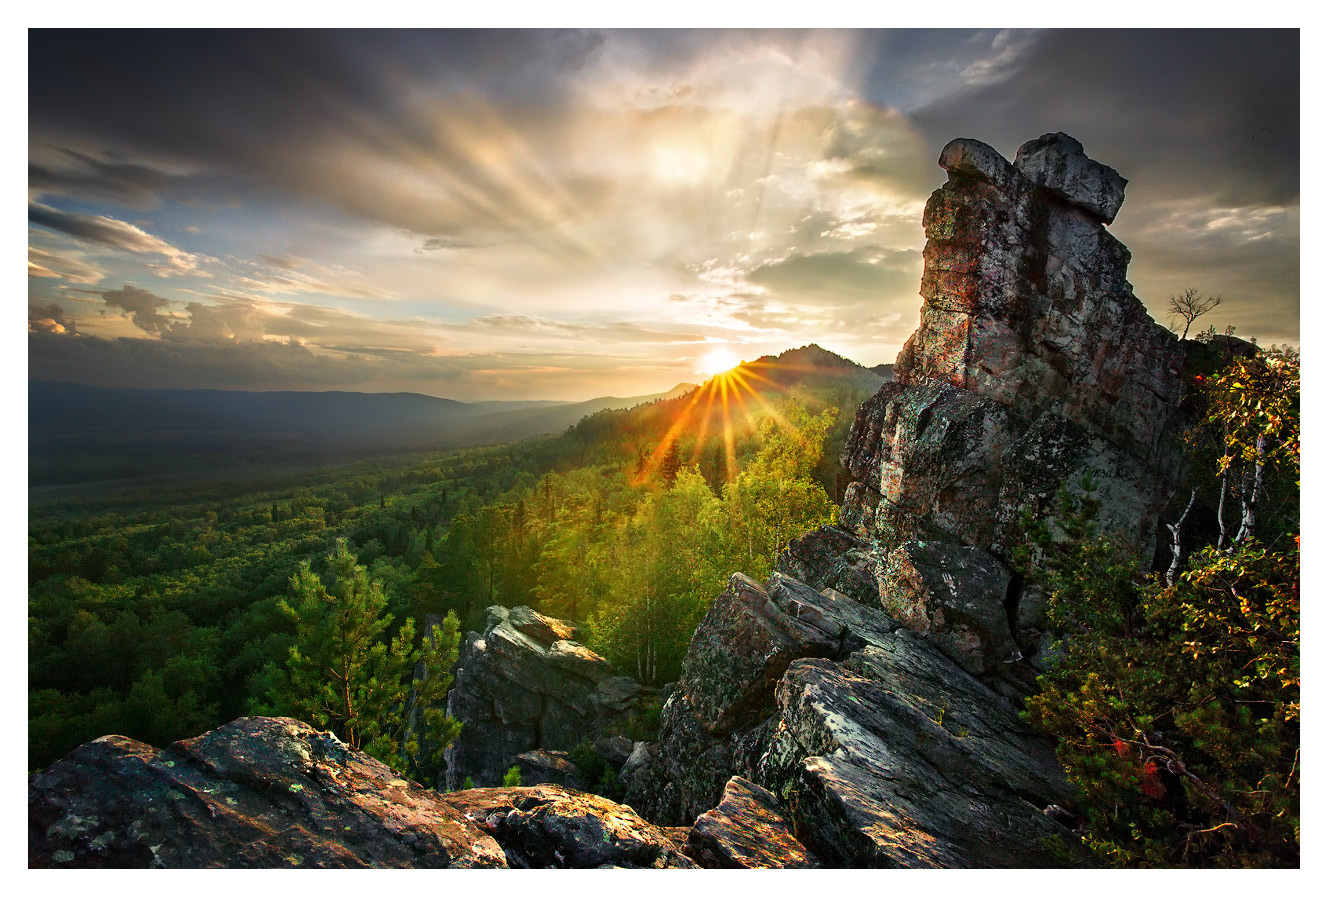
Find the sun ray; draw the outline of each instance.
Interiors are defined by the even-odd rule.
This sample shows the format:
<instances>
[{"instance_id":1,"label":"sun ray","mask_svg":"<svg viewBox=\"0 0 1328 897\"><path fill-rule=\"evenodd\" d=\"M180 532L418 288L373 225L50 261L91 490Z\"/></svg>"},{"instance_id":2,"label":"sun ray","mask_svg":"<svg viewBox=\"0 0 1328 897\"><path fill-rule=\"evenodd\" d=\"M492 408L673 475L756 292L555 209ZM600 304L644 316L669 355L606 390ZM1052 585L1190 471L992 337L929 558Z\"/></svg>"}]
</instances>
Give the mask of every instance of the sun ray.
<instances>
[{"instance_id":1,"label":"sun ray","mask_svg":"<svg viewBox=\"0 0 1328 897\"><path fill-rule=\"evenodd\" d=\"M725 450L726 474L726 482L733 482L737 476L737 463L734 442L732 421L729 410L728 386L730 378L723 376L720 380L721 397L723 420L723 435Z\"/></svg>"}]
</instances>

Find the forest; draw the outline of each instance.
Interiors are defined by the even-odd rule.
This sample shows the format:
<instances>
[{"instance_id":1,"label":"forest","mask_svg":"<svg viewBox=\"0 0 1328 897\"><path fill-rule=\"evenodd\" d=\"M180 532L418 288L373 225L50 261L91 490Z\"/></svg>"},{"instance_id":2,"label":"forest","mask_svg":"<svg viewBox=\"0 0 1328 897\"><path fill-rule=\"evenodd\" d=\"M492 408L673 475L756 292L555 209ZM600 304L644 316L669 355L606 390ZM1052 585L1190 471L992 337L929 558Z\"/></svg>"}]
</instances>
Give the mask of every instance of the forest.
<instances>
[{"instance_id":1,"label":"forest","mask_svg":"<svg viewBox=\"0 0 1328 897\"><path fill-rule=\"evenodd\" d=\"M404 633L419 647L428 624L455 613L462 631L482 628L485 606L523 604L580 624L590 647L649 686L674 680L691 633L732 570L767 576L777 552L792 537L834 519L842 487L837 459L857 407L882 378L820 349L811 366L799 368L805 349L730 372L681 397L590 415L560 434L501 445L366 461L243 488L199 487L189 491L67 501L29 514L29 769L40 769L90 739L114 732L160 746L250 713L292 712L291 681L299 574L327 574L343 545L342 566L359 567L382 596L383 639Z\"/></svg>"}]
</instances>

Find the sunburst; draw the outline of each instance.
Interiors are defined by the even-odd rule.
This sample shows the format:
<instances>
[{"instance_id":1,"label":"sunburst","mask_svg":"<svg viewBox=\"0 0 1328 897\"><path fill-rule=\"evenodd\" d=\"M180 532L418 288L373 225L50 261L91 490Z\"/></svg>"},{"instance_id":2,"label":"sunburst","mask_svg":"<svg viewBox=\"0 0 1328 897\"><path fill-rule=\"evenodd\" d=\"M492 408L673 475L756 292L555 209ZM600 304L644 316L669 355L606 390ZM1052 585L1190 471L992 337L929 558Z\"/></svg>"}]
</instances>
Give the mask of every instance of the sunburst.
<instances>
[{"instance_id":1,"label":"sunburst","mask_svg":"<svg viewBox=\"0 0 1328 897\"><path fill-rule=\"evenodd\" d=\"M726 479L731 481L738 475L735 437L740 421L751 419L753 404L783 430L794 431L793 425L755 387L754 383L777 393L785 393L788 388L759 372L760 363L743 363L729 350L720 347L698 360L698 371L710 374L703 386L693 391L677 411L670 425L650 454L638 477L642 480L653 475L671 446L687 433L695 435L695 448L689 461L696 464L707 436L717 428L724 446Z\"/></svg>"},{"instance_id":2,"label":"sunburst","mask_svg":"<svg viewBox=\"0 0 1328 897\"><path fill-rule=\"evenodd\" d=\"M698 359L696 366L697 372L709 377L731 370L741 363L741 359L736 356L733 351L725 346L719 346Z\"/></svg>"}]
</instances>

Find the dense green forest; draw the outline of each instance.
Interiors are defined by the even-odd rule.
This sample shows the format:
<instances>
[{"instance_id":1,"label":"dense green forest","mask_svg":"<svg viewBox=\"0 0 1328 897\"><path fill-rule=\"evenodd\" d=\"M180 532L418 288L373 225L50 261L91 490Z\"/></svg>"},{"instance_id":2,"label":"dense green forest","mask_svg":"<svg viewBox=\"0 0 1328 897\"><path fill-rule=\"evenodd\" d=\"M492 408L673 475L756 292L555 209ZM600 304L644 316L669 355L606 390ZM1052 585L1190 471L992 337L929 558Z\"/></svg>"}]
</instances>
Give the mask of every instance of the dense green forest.
<instances>
[{"instance_id":1,"label":"dense green forest","mask_svg":"<svg viewBox=\"0 0 1328 897\"><path fill-rule=\"evenodd\" d=\"M714 380L686 396L593 415L561 434L505 445L361 463L243 492L223 489L67 503L31 513L29 524L29 768L40 768L89 739L115 732L161 746L253 711L272 711L271 682L286 673L297 631L288 608L302 563L324 573L338 541L381 587L395 636L406 623L455 612L463 631L482 627L486 605L526 605L582 624L589 645L644 682L655 686L675 678L691 632L731 571L768 575L775 554L789 539L834 517L839 453L858 404L872 391L860 368L847 362L806 376L777 371ZM422 625L410 631L418 645Z\"/></svg>"}]
</instances>

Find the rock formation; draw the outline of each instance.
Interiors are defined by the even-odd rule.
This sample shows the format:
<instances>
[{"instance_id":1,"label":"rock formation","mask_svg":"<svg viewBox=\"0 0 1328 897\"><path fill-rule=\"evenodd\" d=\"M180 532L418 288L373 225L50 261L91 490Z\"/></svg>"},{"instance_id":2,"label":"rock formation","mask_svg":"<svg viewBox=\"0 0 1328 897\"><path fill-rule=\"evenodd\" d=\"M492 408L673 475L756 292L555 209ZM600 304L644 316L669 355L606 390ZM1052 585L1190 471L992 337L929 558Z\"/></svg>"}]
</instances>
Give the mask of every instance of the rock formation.
<instances>
[{"instance_id":1,"label":"rock formation","mask_svg":"<svg viewBox=\"0 0 1328 897\"><path fill-rule=\"evenodd\" d=\"M1089 474L1099 482L1102 527L1151 560L1160 515L1165 513L1182 466L1178 443L1183 352L1174 337L1152 321L1124 278L1129 252L1104 230L1122 206L1125 181L1064 134L1050 134L1021 146L1013 165L984 143L960 138L945 147L939 160L950 176L926 204L922 323L901 351L892 380L860 408L842 458L850 476L839 527L824 527L790 543L764 587L737 574L696 631L677 687L663 709L660 742L639 746L622 771L629 803L655 822L680 825L720 802L729 775L741 775L779 795L798 839L828 864L855 866L1037 866L1075 862L1076 854L1057 808L1070 794L1050 746L1020 722L1017 709L1047 655L1046 596L1025 585L1013 562L1025 515L1046 519L1062 486Z\"/></svg>"},{"instance_id":2,"label":"rock formation","mask_svg":"<svg viewBox=\"0 0 1328 897\"><path fill-rule=\"evenodd\" d=\"M200 868L504 867L507 863L501 845L433 791L424 789L378 761L351 750L333 736L291 719L244 718L161 751L120 736L107 736L77 748L64 759L29 778L28 865L36 867Z\"/></svg>"},{"instance_id":3,"label":"rock formation","mask_svg":"<svg viewBox=\"0 0 1328 897\"><path fill-rule=\"evenodd\" d=\"M581 742L619 733L625 727L644 690L632 678L618 675L608 661L576 642L574 625L542 615L524 606L509 609L492 605L483 634L468 633L448 701L448 714L464 723L461 733L445 752L448 788L459 788L468 777L476 786L500 785L505 771L515 764L541 781L568 782L570 770L558 766L559 758L547 752L568 752ZM545 752L519 763L517 755Z\"/></svg>"},{"instance_id":4,"label":"rock formation","mask_svg":"<svg viewBox=\"0 0 1328 897\"><path fill-rule=\"evenodd\" d=\"M82 746L29 780L28 859L32 868L673 868L814 865L816 861L792 838L772 796L751 785L734 786L734 796L698 830L652 826L625 805L557 786L475 789L444 794L423 788L381 763L294 719L247 717L161 751L120 736L108 736ZM764 851L750 843L755 831L768 838Z\"/></svg>"},{"instance_id":5,"label":"rock formation","mask_svg":"<svg viewBox=\"0 0 1328 897\"><path fill-rule=\"evenodd\" d=\"M1047 642L1040 613L1046 598L1024 588L1011 563L1013 550L1024 542L1022 517L1047 518L1060 488L1090 473L1099 483L1100 525L1151 561L1156 548L1159 516L1166 512L1183 464L1179 449L1182 349L1175 337L1151 320L1125 278L1130 252L1104 229L1123 203L1125 181L1116 172L1084 156L1082 145L1064 134L1050 134L1023 144L1012 165L986 144L961 138L946 145L939 160L950 176L926 204L922 323L899 354L894 379L861 407L841 460L852 476L843 504L843 527L878 550L877 587L887 609L916 630L928 633L969 671L992 674L1005 659L1020 655L1039 663ZM984 571L985 587L959 588L950 583L958 573L918 559L942 553Z\"/></svg>"},{"instance_id":6,"label":"rock formation","mask_svg":"<svg viewBox=\"0 0 1328 897\"><path fill-rule=\"evenodd\" d=\"M652 821L666 825L686 824L721 802L732 775L747 779L782 797L795 837L828 864L840 866L1053 866L1064 860L1043 842L1069 832L1046 818L1044 808L1065 801L1070 793L1050 745L1020 721L1015 708L928 642L876 609L829 589L820 593L777 572L764 587L737 573L696 631L678 685L663 709L660 743L641 747L640 761L625 766L626 802Z\"/></svg>"}]
</instances>

